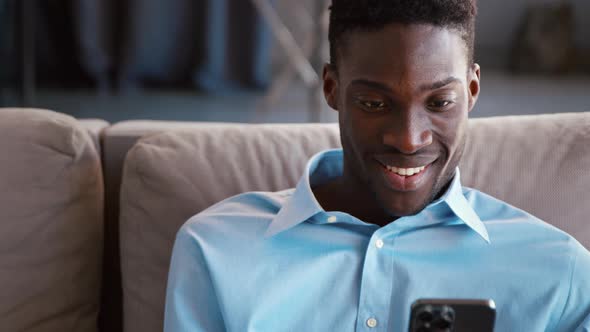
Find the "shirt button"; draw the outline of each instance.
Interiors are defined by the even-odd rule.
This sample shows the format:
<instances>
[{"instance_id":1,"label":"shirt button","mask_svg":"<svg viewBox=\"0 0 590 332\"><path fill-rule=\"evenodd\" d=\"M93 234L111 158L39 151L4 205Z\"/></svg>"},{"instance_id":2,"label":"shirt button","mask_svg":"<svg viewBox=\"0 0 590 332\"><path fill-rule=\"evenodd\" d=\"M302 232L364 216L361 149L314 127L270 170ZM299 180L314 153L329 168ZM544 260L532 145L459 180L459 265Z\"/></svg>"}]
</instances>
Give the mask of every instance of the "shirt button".
<instances>
[{"instance_id":1,"label":"shirt button","mask_svg":"<svg viewBox=\"0 0 590 332\"><path fill-rule=\"evenodd\" d=\"M373 328L377 326L377 320L374 318L369 318L366 322L366 323L369 328Z\"/></svg>"},{"instance_id":2,"label":"shirt button","mask_svg":"<svg viewBox=\"0 0 590 332\"><path fill-rule=\"evenodd\" d=\"M337 217L335 216L331 216L327 218L327 222L330 223L335 223L337 221Z\"/></svg>"},{"instance_id":3,"label":"shirt button","mask_svg":"<svg viewBox=\"0 0 590 332\"><path fill-rule=\"evenodd\" d=\"M377 241L376 239L375 246L379 249L383 248L384 244L383 240L379 239Z\"/></svg>"}]
</instances>

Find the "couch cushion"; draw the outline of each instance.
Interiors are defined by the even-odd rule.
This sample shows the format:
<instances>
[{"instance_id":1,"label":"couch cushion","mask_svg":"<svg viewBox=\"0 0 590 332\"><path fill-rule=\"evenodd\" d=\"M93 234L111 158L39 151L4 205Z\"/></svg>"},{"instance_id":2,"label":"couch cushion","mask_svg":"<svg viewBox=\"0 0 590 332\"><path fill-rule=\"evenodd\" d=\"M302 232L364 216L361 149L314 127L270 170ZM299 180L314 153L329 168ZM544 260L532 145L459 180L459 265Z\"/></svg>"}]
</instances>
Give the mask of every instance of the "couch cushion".
<instances>
[{"instance_id":1,"label":"couch cushion","mask_svg":"<svg viewBox=\"0 0 590 332\"><path fill-rule=\"evenodd\" d=\"M104 243L103 288L107 291L103 292L99 322L102 331L117 332L122 330L122 307L121 274L119 254L119 203L121 183L121 178L124 160L127 153L140 138L164 132L191 129L219 125L214 123L143 120L131 120L117 123L101 131L101 141L103 172L105 179L105 208Z\"/></svg>"},{"instance_id":2,"label":"couch cushion","mask_svg":"<svg viewBox=\"0 0 590 332\"><path fill-rule=\"evenodd\" d=\"M532 214L572 235L586 247L590 249L590 160L590 112L582 113L498 117L485 119L475 119L470 122L470 137L460 166L464 185L475 188L505 201Z\"/></svg>"},{"instance_id":3,"label":"couch cushion","mask_svg":"<svg viewBox=\"0 0 590 332\"><path fill-rule=\"evenodd\" d=\"M100 269L102 254L102 227L103 189L100 162L95 146L87 130L81 127L76 120L68 116L49 111L28 109L0 109L0 208L0 283L3 288L0 300L0 324L2 331L22 331L33 332L56 331L96 331L100 294Z\"/></svg>"},{"instance_id":4,"label":"couch cushion","mask_svg":"<svg viewBox=\"0 0 590 332\"><path fill-rule=\"evenodd\" d=\"M121 254L122 264L125 332L162 331L166 283L169 260L175 235L178 229L188 218L220 200L242 192L255 190L274 191L292 187L299 178L308 158L317 151L340 145L337 125L251 125L205 128L165 133L142 139L128 154L124 170L121 197ZM589 200L590 176L583 176L590 171L590 113L510 117L470 120L470 137L461 166L464 185L473 186L527 210L570 232L586 245L590 245L590 227L587 222L590 209Z\"/></svg>"},{"instance_id":5,"label":"couch cushion","mask_svg":"<svg viewBox=\"0 0 590 332\"><path fill-rule=\"evenodd\" d=\"M124 331L129 332L163 331L163 307L169 261L175 235L178 229L188 218L221 199L246 191L259 190L277 191L291 187L297 180L308 158L316 152L326 148L339 146L337 127L333 125L219 125L158 135L143 139L129 152L125 163L121 196L121 248L124 318Z\"/></svg>"},{"instance_id":6,"label":"couch cushion","mask_svg":"<svg viewBox=\"0 0 590 332\"><path fill-rule=\"evenodd\" d=\"M99 154L101 149L100 138L101 134L109 125L109 123L103 120L99 119L79 119L78 122L81 126L87 130Z\"/></svg>"}]
</instances>

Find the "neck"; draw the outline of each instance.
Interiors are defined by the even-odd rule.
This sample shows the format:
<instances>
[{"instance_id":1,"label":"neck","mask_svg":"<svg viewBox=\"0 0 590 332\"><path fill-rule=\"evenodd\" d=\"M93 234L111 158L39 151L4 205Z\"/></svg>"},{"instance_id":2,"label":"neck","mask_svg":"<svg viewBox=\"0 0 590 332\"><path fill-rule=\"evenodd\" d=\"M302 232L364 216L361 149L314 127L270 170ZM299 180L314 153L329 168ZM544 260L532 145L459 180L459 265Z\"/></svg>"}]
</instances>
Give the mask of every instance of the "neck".
<instances>
[{"instance_id":1,"label":"neck","mask_svg":"<svg viewBox=\"0 0 590 332\"><path fill-rule=\"evenodd\" d=\"M388 215L380 206L372 193L365 186L361 186L352 179L343 176L334 179L324 184L312 188L314 195L319 203L325 211L340 211L351 215L365 222L374 224L383 227L398 218Z\"/></svg>"}]
</instances>

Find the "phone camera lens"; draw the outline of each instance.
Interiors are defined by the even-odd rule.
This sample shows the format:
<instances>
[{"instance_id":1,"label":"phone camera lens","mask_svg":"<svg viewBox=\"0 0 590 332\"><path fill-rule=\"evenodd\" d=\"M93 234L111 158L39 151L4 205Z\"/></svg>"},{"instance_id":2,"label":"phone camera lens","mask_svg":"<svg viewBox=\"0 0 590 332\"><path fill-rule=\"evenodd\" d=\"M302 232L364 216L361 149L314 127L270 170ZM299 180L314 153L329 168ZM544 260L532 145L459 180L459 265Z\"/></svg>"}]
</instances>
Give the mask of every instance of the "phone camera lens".
<instances>
[{"instance_id":1,"label":"phone camera lens","mask_svg":"<svg viewBox=\"0 0 590 332\"><path fill-rule=\"evenodd\" d=\"M426 306L428 307L424 307L418 314L417 317L420 322L430 322L433 320L434 316L434 315L430 306Z\"/></svg>"},{"instance_id":2,"label":"phone camera lens","mask_svg":"<svg viewBox=\"0 0 590 332\"><path fill-rule=\"evenodd\" d=\"M437 319L432 325L439 329L447 329L451 327L452 325L452 323L448 321L441 318L439 319Z\"/></svg>"},{"instance_id":3,"label":"phone camera lens","mask_svg":"<svg viewBox=\"0 0 590 332\"><path fill-rule=\"evenodd\" d=\"M454 322L454 318L455 316L454 311L451 307L445 306L441 309L439 316L433 324L435 326L440 329L448 329L452 327Z\"/></svg>"}]
</instances>

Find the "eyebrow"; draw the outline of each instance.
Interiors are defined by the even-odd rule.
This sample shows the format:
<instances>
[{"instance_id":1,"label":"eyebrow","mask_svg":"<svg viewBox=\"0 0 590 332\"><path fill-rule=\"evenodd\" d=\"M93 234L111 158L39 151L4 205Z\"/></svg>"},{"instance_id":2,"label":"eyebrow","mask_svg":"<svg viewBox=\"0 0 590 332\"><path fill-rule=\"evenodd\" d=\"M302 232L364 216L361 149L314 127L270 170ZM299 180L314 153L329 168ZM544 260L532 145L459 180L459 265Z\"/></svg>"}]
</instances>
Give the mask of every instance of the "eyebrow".
<instances>
[{"instance_id":1,"label":"eyebrow","mask_svg":"<svg viewBox=\"0 0 590 332\"><path fill-rule=\"evenodd\" d=\"M421 92L435 90L456 82L460 82L460 79L451 76L445 79L436 82L423 85L418 88ZM387 92L394 90L387 85L383 83L378 82L365 79L357 79L352 81L350 85L363 85L369 87Z\"/></svg>"},{"instance_id":2,"label":"eyebrow","mask_svg":"<svg viewBox=\"0 0 590 332\"><path fill-rule=\"evenodd\" d=\"M369 87L387 92L389 92L392 90L388 85L378 82L365 79L354 79L350 84L351 86L356 85L361 85Z\"/></svg>"},{"instance_id":3,"label":"eyebrow","mask_svg":"<svg viewBox=\"0 0 590 332\"><path fill-rule=\"evenodd\" d=\"M460 79L451 76L445 79L435 82L431 84L426 84L419 87L420 91L428 91L435 90L456 82L461 82Z\"/></svg>"}]
</instances>

